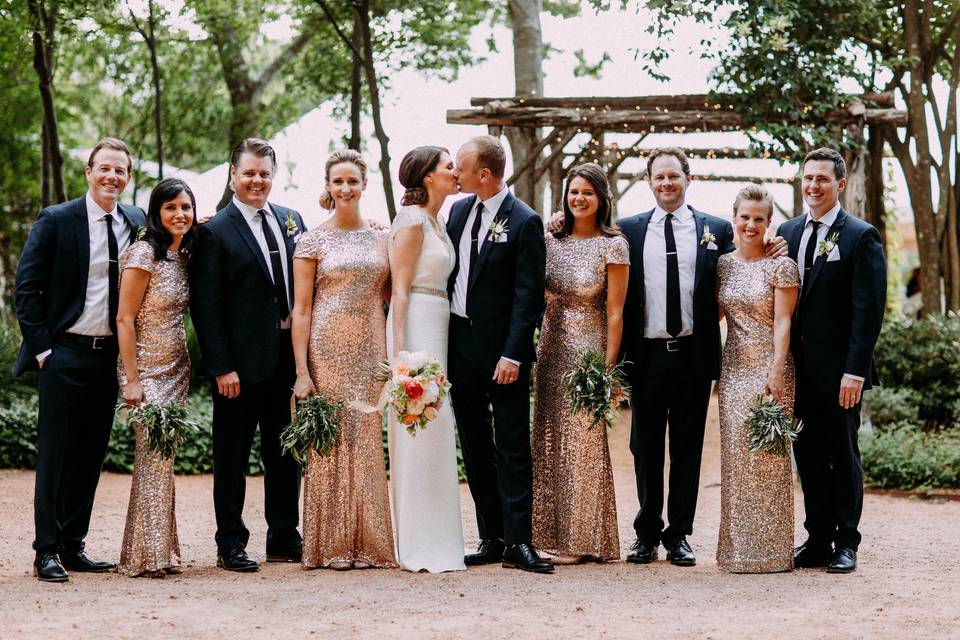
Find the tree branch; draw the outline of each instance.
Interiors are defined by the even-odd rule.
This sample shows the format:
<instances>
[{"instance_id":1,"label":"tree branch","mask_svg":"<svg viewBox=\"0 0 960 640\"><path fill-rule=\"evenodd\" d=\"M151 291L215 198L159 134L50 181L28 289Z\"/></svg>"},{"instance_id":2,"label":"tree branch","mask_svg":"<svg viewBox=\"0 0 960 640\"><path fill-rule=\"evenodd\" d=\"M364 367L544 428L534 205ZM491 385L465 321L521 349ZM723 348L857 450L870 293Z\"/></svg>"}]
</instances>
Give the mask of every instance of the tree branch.
<instances>
[{"instance_id":1,"label":"tree branch","mask_svg":"<svg viewBox=\"0 0 960 640\"><path fill-rule=\"evenodd\" d=\"M313 37L316 32L313 30L305 29L282 51L267 66L254 82L254 95L251 96L251 102L255 104L259 103L260 97L265 89L270 83L275 75L294 57L304 48Z\"/></svg>"},{"instance_id":2,"label":"tree branch","mask_svg":"<svg viewBox=\"0 0 960 640\"><path fill-rule=\"evenodd\" d=\"M362 54L353 43L352 39L347 37L340 27L331 11L324 0L315 0L322 10L338 36L348 47L360 62L363 63L363 58Z\"/></svg>"}]
</instances>

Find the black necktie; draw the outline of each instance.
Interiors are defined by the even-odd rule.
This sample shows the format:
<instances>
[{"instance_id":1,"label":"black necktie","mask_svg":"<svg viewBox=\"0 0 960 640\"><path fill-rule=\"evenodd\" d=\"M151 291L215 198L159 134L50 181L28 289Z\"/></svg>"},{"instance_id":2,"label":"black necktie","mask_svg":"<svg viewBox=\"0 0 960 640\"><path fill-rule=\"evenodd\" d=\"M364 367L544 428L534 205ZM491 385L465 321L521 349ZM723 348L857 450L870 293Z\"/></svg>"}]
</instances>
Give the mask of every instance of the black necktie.
<instances>
[{"instance_id":1,"label":"black necktie","mask_svg":"<svg viewBox=\"0 0 960 640\"><path fill-rule=\"evenodd\" d=\"M479 254L479 233L484 206L481 202L478 206L475 217L471 230L471 240L470 267L469 275L473 274L474 266Z\"/></svg>"},{"instance_id":2,"label":"black necktie","mask_svg":"<svg viewBox=\"0 0 960 640\"><path fill-rule=\"evenodd\" d=\"M257 212L260 215L262 231L266 241L269 252L275 293L275 299L281 319L285 319L289 316L290 312L286 288L284 280L281 257L276 237L267 222L266 216L269 215L267 211L261 209Z\"/></svg>"},{"instance_id":3,"label":"black necktie","mask_svg":"<svg viewBox=\"0 0 960 640\"><path fill-rule=\"evenodd\" d=\"M682 329L679 275L677 249L672 224L673 214L668 213L664 220L664 234L666 249L667 281L666 302L667 300L666 319L667 334L675 338L679 335Z\"/></svg>"},{"instance_id":4,"label":"black necktie","mask_svg":"<svg viewBox=\"0 0 960 640\"><path fill-rule=\"evenodd\" d=\"M107 238L109 263L108 270L109 289L108 300L109 326L112 333L116 336L116 319L118 310L119 290L118 245L113 228L113 216L108 214L105 218L107 225Z\"/></svg>"},{"instance_id":5,"label":"black necktie","mask_svg":"<svg viewBox=\"0 0 960 640\"><path fill-rule=\"evenodd\" d=\"M815 220L811 220L812 231L809 237L805 248L804 261L803 288L805 289L809 281L809 276L815 263L815 250L818 243L818 229L821 223Z\"/></svg>"}]
</instances>

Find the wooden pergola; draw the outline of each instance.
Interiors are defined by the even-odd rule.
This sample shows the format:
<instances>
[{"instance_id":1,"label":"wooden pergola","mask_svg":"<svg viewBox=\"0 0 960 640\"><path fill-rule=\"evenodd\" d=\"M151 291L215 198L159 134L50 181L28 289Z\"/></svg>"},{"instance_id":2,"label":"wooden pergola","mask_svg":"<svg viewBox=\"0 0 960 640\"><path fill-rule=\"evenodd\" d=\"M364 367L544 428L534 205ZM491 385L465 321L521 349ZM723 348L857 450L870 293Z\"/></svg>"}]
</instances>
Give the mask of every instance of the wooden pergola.
<instances>
[{"instance_id":1,"label":"wooden pergola","mask_svg":"<svg viewBox=\"0 0 960 640\"><path fill-rule=\"evenodd\" d=\"M587 161L595 161L606 169L615 197L621 196L645 177L644 172L620 170L628 158L644 158L652 149L641 146L644 139L654 133L682 134L744 131L744 123L731 101L705 95L666 95L634 97L544 97L471 98L472 108L447 110L447 122L453 124L486 125L491 135L500 136L505 126L536 131L539 142L524 159L515 162L514 173L506 181L511 185L525 181L531 193L546 175L549 179L553 201L551 210L559 210L563 177L572 166ZM822 123L846 128L857 140L864 140L864 130L877 127L902 127L907 125L907 113L894 107L893 93L855 95L841 109L827 115ZM877 207L874 195L879 191L882 205L882 172L870 167L869 151L861 144L861 150L847 156L848 175L844 206L854 214L871 219L871 207ZM752 155L748 149L715 149L687 148L692 159L787 159ZM792 184L794 191L793 215L800 212L802 206L798 178L762 178L763 182ZM762 180L757 176L696 174L694 180L755 182ZM630 134L632 143L609 141L611 134Z\"/></svg>"}]
</instances>

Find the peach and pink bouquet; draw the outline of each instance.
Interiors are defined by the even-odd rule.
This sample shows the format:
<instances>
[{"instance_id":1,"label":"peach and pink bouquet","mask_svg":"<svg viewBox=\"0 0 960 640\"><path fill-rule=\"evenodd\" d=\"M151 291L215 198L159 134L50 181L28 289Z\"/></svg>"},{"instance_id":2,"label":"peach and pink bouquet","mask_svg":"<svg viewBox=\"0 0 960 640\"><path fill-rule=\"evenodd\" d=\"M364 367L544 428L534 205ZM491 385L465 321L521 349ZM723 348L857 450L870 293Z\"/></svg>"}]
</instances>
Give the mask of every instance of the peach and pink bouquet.
<instances>
[{"instance_id":1,"label":"peach and pink bouquet","mask_svg":"<svg viewBox=\"0 0 960 640\"><path fill-rule=\"evenodd\" d=\"M381 378L387 381L385 391L386 403L395 414L398 420L405 425L410 436L415 436L418 429L422 430L437 417L451 386L440 363L436 358L425 352L413 352L401 351L392 365L386 362L382 363L382 371Z\"/></svg>"}]
</instances>

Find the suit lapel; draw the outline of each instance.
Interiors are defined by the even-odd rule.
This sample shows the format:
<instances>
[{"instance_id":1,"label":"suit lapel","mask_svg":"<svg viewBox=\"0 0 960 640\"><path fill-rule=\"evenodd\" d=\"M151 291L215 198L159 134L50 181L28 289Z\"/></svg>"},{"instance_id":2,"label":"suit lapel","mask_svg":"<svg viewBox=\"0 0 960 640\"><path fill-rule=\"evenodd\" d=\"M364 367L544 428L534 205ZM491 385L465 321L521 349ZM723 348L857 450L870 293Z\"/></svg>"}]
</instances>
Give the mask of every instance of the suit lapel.
<instances>
[{"instance_id":1,"label":"suit lapel","mask_svg":"<svg viewBox=\"0 0 960 640\"><path fill-rule=\"evenodd\" d=\"M469 275L469 280L468 295L474 285L495 243L492 238L488 241L484 241L488 234L488 230L481 227L478 241L482 243L479 252L477 260ZM513 195L509 192L492 220L491 225L499 221L508 221L513 208L514 200ZM510 234L509 224L507 224L507 231L508 239Z\"/></svg>"},{"instance_id":2,"label":"suit lapel","mask_svg":"<svg viewBox=\"0 0 960 640\"><path fill-rule=\"evenodd\" d=\"M286 249L286 255L287 271L289 275L287 279L288 296L288 300L293 301L292 263L295 247L292 236L287 233L286 219L277 208L268 204L279 226Z\"/></svg>"},{"instance_id":3,"label":"suit lapel","mask_svg":"<svg viewBox=\"0 0 960 640\"><path fill-rule=\"evenodd\" d=\"M118 204L117 210L126 221L130 228L130 236L129 241L131 245L136 242L138 233L140 226L128 213L123 205Z\"/></svg>"},{"instance_id":4,"label":"suit lapel","mask_svg":"<svg viewBox=\"0 0 960 640\"><path fill-rule=\"evenodd\" d=\"M792 257L795 262L798 261L799 255L799 247L805 225L806 218L806 214L803 214L802 219L791 226L789 234L786 239L788 244L788 249L790 257Z\"/></svg>"},{"instance_id":5,"label":"suit lapel","mask_svg":"<svg viewBox=\"0 0 960 640\"><path fill-rule=\"evenodd\" d=\"M818 277L828 256L826 255L817 255L809 277L809 281L803 288L803 297L805 298L815 285ZM826 237L828 239L835 233L840 233L845 225L847 213L841 208L834 222L827 232ZM816 242L816 238L811 234L810 241Z\"/></svg>"},{"instance_id":6,"label":"suit lapel","mask_svg":"<svg viewBox=\"0 0 960 640\"><path fill-rule=\"evenodd\" d=\"M247 222L240 211L231 201L227 206L227 215L231 220L240 236L247 246L260 266L264 275L272 285L273 281L268 268L261 248L253 234Z\"/></svg>"},{"instance_id":7,"label":"suit lapel","mask_svg":"<svg viewBox=\"0 0 960 640\"><path fill-rule=\"evenodd\" d=\"M74 232L76 241L77 257L77 264L81 277L81 283L80 290L83 291L85 296L89 273L90 253L90 239L88 221L88 215L85 197L81 197L77 202L74 221Z\"/></svg>"},{"instance_id":8,"label":"suit lapel","mask_svg":"<svg viewBox=\"0 0 960 640\"><path fill-rule=\"evenodd\" d=\"M641 300L645 301L644 263L643 258L644 252L645 238L650 220L652 216L652 212L648 212L638 217L635 238L636 247L634 251L637 257L636 264L631 266L636 274L637 290Z\"/></svg>"},{"instance_id":9,"label":"suit lapel","mask_svg":"<svg viewBox=\"0 0 960 640\"><path fill-rule=\"evenodd\" d=\"M690 207L692 213L695 221L696 234L695 239L697 249L695 270L694 291L698 288L703 270L703 266L706 256L707 249L705 244L700 241L703 235L706 224L705 218L702 214Z\"/></svg>"}]
</instances>

